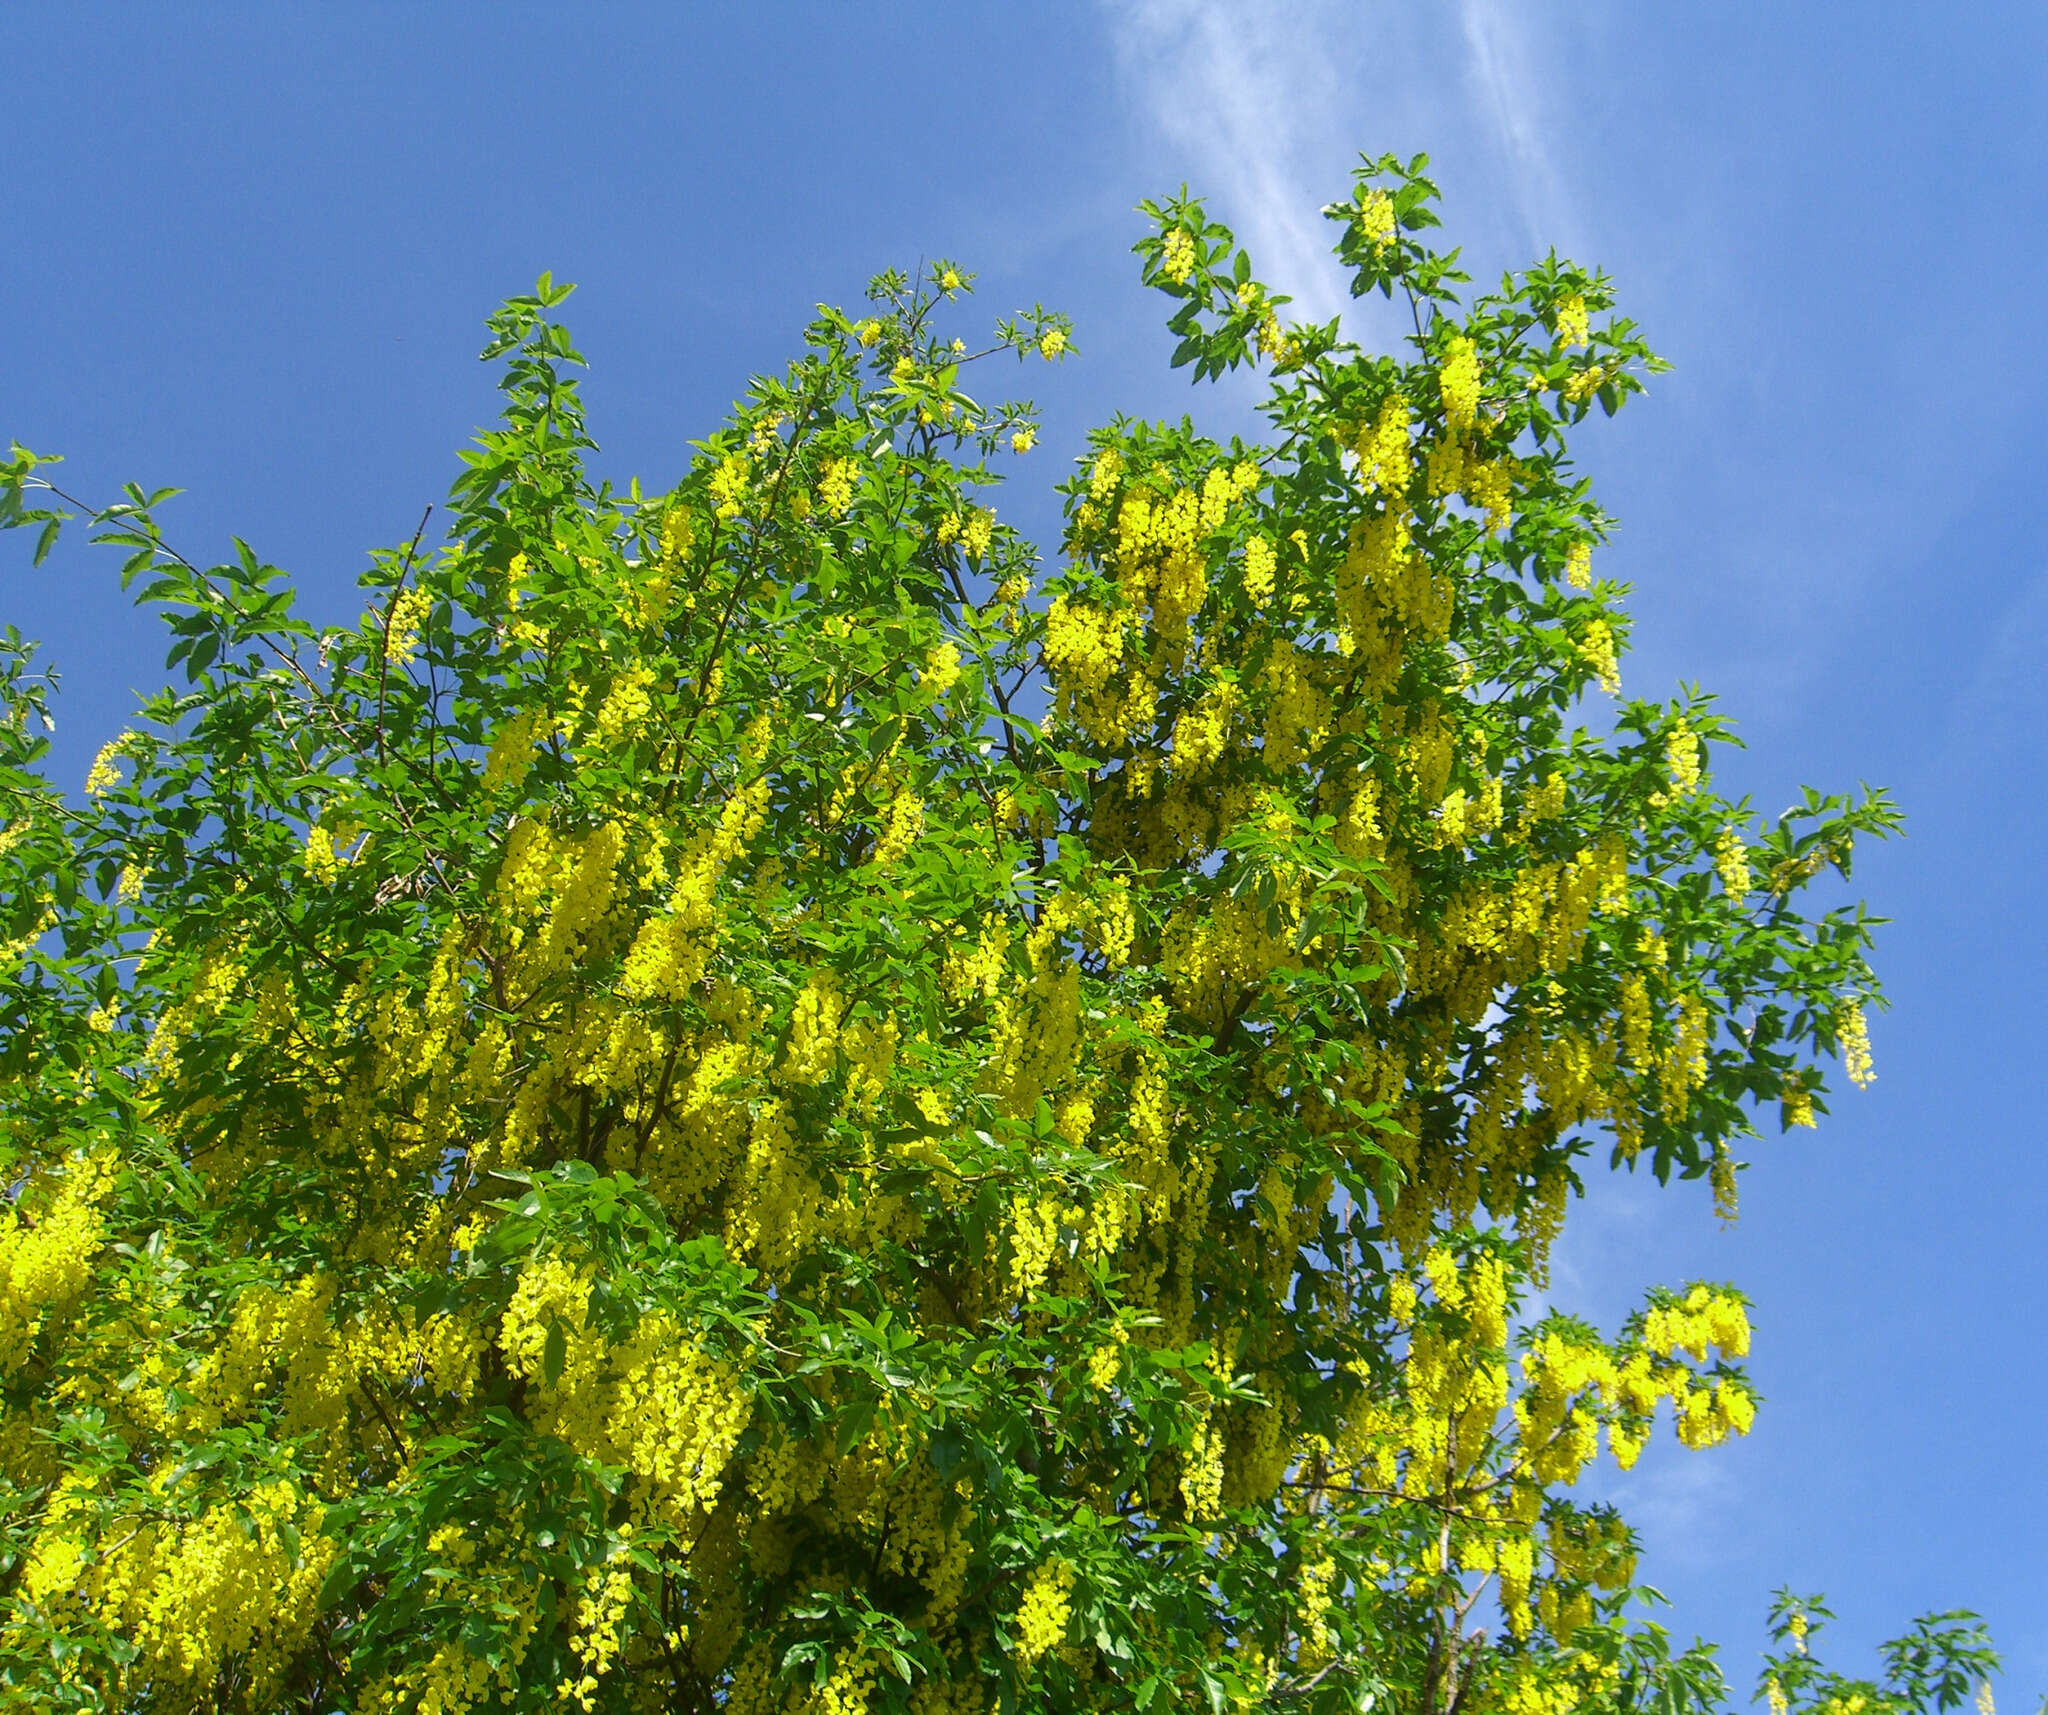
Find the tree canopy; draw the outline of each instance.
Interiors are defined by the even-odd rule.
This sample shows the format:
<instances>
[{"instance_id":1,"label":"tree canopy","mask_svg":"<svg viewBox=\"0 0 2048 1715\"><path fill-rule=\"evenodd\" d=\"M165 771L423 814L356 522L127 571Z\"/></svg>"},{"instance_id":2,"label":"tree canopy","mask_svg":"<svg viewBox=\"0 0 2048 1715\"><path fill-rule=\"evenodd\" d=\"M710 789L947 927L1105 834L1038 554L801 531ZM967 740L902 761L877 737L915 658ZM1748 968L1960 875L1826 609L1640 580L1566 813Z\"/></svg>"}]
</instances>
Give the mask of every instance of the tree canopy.
<instances>
[{"instance_id":1,"label":"tree canopy","mask_svg":"<svg viewBox=\"0 0 2048 1715\"><path fill-rule=\"evenodd\" d=\"M471 447L435 529L373 556L360 623L316 628L253 548L201 570L161 530L162 492L88 505L20 447L0 474L0 521L53 539L82 517L167 621L176 672L69 796L42 772L48 679L13 632L0 647L5 962L0 974L0 1685L48 1709L974 1711L1164 1708L1542 1712L1714 1705L1720 1670L1636 1614L1631 1529L1572 1487L1603 1446L1626 1468L1663 1414L1691 1448L1749 1430L1746 1302L1731 1284L1675 1282L1611 1332L1544 1305L1546 1259L1587 1171L1703 1182L1730 1219L1745 1140L1825 1113L1827 1063L1867 1082L1871 917L1811 891L1896 818L1883 795L1808 795L1773 822L1714 791L1708 761L1731 734L1707 695L1624 700L1625 594L1596 564L1610 527L1566 443L1661 368L1598 274L1552 257L1468 299L1422 163L1386 157L1326 214L1354 286L1414 312L1398 356L1288 318L1231 234L1186 195L1155 206L1137 254L1198 379L1250 364L1270 376L1262 444L1119 417L1068 474L1056 567L990 505L1001 467L1034 447L1033 408L970 394L968 376L1070 354L1067 319L1035 308L969 348L961 266L880 275L860 316L822 307L785 374L760 378L668 491L599 482L551 279L490 318L504 416ZM1952 1708L1991 1660L1964 1617L1937 1616L1881 1701ZM1818 1709L1856 1689L1792 1662L1769 1696Z\"/></svg>"}]
</instances>

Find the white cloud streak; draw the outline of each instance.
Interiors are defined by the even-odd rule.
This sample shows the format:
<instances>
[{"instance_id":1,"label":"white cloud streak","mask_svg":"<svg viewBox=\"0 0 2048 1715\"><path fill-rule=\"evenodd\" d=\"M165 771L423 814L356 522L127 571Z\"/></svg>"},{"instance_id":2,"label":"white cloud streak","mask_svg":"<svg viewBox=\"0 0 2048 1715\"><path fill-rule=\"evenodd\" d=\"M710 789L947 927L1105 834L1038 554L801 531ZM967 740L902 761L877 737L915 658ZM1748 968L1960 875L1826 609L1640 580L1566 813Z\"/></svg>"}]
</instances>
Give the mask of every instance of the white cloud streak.
<instances>
[{"instance_id":1,"label":"white cloud streak","mask_svg":"<svg viewBox=\"0 0 2048 1715\"><path fill-rule=\"evenodd\" d=\"M1324 0L1283 9L1224 0L1142 0L1111 15L1120 70L1174 151L1187 161L1196 194L1207 194L1250 250L1263 279L1294 297L1299 313L1312 320L1330 320L1349 303L1344 273L1329 254L1329 234L1318 208L1341 193L1345 162L1343 92L1336 56L1311 51L1341 33L1342 13Z\"/></svg>"},{"instance_id":2,"label":"white cloud streak","mask_svg":"<svg viewBox=\"0 0 2048 1715\"><path fill-rule=\"evenodd\" d=\"M1459 0L1459 22L1466 55L1466 76L1512 184L1512 202L1527 242L1540 238L1568 249L1577 241L1572 209L1552 147L1553 128L1544 111L1544 92L1556 87L1556 73L1544 64L1530 33L1527 10L1488 0Z\"/></svg>"},{"instance_id":3,"label":"white cloud streak","mask_svg":"<svg viewBox=\"0 0 2048 1715\"><path fill-rule=\"evenodd\" d=\"M1525 12L1496 0L1457 0L1455 8L1390 0L1304 0L1282 7L1251 0L1133 0L1107 9L1120 75L1176 163L1245 241L1264 280L1294 296L1300 315L1321 321L1347 312L1356 325L1378 319L1351 302L1344 273L1329 254L1330 232L1318 209L1343 193L1359 148L1431 151L1461 164L1454 199L1461 226L1486 228L1517 257L1539 238L1566 247L1580 239L1551 120L1565 67L1557 28L1532 29ZM1393 334L1391 319L1385 328L1353 325L1359 338Z\"/></svg>"}]
</instances>

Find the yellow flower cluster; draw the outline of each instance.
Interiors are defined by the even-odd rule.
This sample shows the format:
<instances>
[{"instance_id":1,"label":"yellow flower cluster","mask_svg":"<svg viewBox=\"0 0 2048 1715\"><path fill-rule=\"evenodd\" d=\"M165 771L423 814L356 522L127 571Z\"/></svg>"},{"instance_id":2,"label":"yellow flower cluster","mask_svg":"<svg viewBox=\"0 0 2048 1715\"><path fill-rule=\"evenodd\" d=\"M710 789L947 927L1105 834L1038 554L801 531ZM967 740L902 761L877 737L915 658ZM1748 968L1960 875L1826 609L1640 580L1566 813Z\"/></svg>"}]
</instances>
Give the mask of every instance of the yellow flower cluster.
<instances>
[{"instance_id":1,"label":"yellow flower cluster","mask_svg":"<svg viewBox=\"0 0 2048 1715\"><path fill-rule=\"evenodd\" d=\"M128 738L126 733L100 747L87 773L84 789L89 797L97 798L120 782L120 774L116 764Z\"/></svg>"},{"instance_id":2,"label":"yellow flower cluster","mask_svg":"<svg viewBox=\"0 0 2048 1715\"><path fill-rule=\"evenodd\" d=\"M1482 382L1480 366L1473 344L1469 338L1458 336L1451 341L1439 373L1439 384L1447 423L1454 434L1470 429L1476 420Z\"/></svg>"},{"instance_id":3,"label":"yellow flower cluster","mask_svg":"<svg viewBox=\"0 0 2048 1715\"><path fill-rule=\"evenodd\" d=\"M716 1502L735 1446L752 1416L752 1404L731 1367L708 1354L666 1315L647 1314L631 1336L615 1345L588 1322L591 1279L560 1256L547 1256L525 1266L496 1338L510 1369L536 1389L535 1422L583 1454L624 1468L640 1481L634 1503L649 1514L687 1527ZM559 1360L550 1372L550 1342Z\"/></svg>"},{"instance_id":4,"label":"yellow flower cluster","mask_svg":"<svg viewBox=\"0 0 2048 1715\"><path fill-rule=\"evenodd\" d=\"M1161 269L1166 278L1175 285L1184 284L1192 274L1195 262L1195 246L1193 237L1185 228L1175 227L1166 234L1162 248Z\"/></svg>"},{"instance_id":5,"label":"yellow flower cluster","mask_svg":"<svg viewBox=\"0 0 2048 1715\"><path fill-rule=\"evenodd\" d=\"M1392 197L1382 188L1375 187L1361 192L1354 219L1360 235L1378 252L1382 252L1396 237L1396 218Z\"/></svg>"},{"instance_id":6,"label":"yellow flower cluster","mask_svg":"<svg viewBox=\"0 0 2048 1715\"><path fill-rule=\"evenodd\" d=\"M1389 395L1382 403L1373 424L1358 435L1351 448L1358 462L1358 481L1367 492L1378 492L1398 500L1409 489L1413 468L1410 435L1411 412L1407 400L1397 393Z\"/></svg>"},{"instance_id":7,"label":"yellow flower cluster","mask_svg":"<svg viewBox=\"0 0 2048 1715\"><path fill-rule=\"evenodd\" d=\"M326 824L316 823L308 826L303 853L303 865L308 875L315 881L323 885L330 884L338 877L340 860L335 848L332 831Z\"/></svg>"},{"instance_id":8,"label":"yellow flower cluster","mask_svg":"<svg viewBox=\"0 0 2048 1715\"><path fill-rule=\"evenodd\" d=\"M904 787L897 790L890 799L873 853L873 862L880 866L894 864L909 852L924 832L924 805L914 790Z\"/></svg>"},{"instance_id":9,"label":"yellow flower cluster","mask_svg":"<svg viewBox=\"0 0 2048 1715\"><path fill-rule=\"evenodd\" d=\"M1274 593L1277 558L1272 544L1263 537L1253 536L1246 541L1244 552L1243 588L1255 608L1264 609Z\"/></svg>"},{"instance_id":10,"label":"yellow flower cluster","mask_svg":"<svg viewBox=\"0 0 2048 1715\"><path fill-rule=\"evenodd\" d=\"M752 474L750 462L746 455L734 453L724 456L710 474L707 485L715 504L716 516L723 521L739 517Z\"/></svg>"},{"instance_id":11,"label":"yellow flower cluster","mask_svg":"<svg viewBox=\"0 0 2048 1715\"><path fill-rule=\"evenodd\" d=\"M487 755L481 783L484 790L518 789L530 768L536 737L545 723L537 711L525 711L508 717L495 736Z\"/></svg>"},{"instance_id":12,"label":"yellow flower cluster","mask_svg":"<svg viewBox=\"0 0 2048 1715\"><path fill-rule=\"evenodd\" d=\"M81 1606L128 1641L135 1651L134 1681L174 1687L173 1697L202 1698L232 1660L251 1697L259 1701L277 1690L314 1622L318 1589L337 1546L319 1533L324 1509L289 1481L260 1481L231 1503L205 1506L194 1512L167 1472L156 1484L156 1505L104 1527L92 1523L94 1496L72 1488L53 1502L23 1575L24 1592L44 1610Z\"/></svg>"},{"instance_id":13,"label":"yellow flower cluster","mask_svg":"<svg viewBox=\"0 0 2048 1715\"><path fill-rule=\"evenodd\" d=\"M1666 764L1674 793L1681 798L1697 792L1703 778L1700 740L1682 717L1675 725L1667 739L1665 748Z\"/></svg>"},{"instance_id":14,"label":"yellow flower cluster","mask_svg":"<svg viewBox=\"0 0 2048 1715\"><path fill-rule=\"evenodd\" d=\"M1847 1075L1859 1088L1866 1088L1875 1081L1874 1062L1870 1044L1867 1020L1863 1006L1852 1002L1842 1010L1837 1028L1843 1065Z\"/></svg>"},{"instance_id":15,"label":"yellow flower cluster","mask_svg":"<svg viewBox=\"0 0 2048 1715\"><path fill-rule=\"evenodd\" d=\"M1738 1359L1748 1354L1751 1336L1746 1306L1739 1294L1703 1285L1693 1285L1683 1299L1674 1304L1654 1306L1645 1313L1641 1335L1643 1345L1656 1355L1668 1357L1682 1350L1698 1361L1704 1361L1710 1348Z\"/></svg>"},{"instance_id":16,"label":"yellow flower cluster","mask_svg":"<svg viewBox=\"0 0 2048 1715\"><path fill-rule=\"evenodd\" d=\"M384 639L384 656L391 667L407 667L417 653L420 629L431 609L431 596L416 583L396 596L387 617Z\"/></svg>"},{"instance_id":17,"label":"yellow flower cluster","mask_svg":"<svg viewBox=\"0 0 2048 1715\"><path fill-rule=\"evenodd\" d=\"M1731 903L1739 908L1745 901L1753 886L1753 878L1748 857L1748 849L1739 830L1732 826L1723 831L1715 848L1715 866L1727 896Z\"/></svg>"},{"instance_id":18,"label":"yellow flower cluster","mask_svg":"<svg viewBox=\"0 0 2048 1715\"><path fill-rule=\"evenodd\" d=\"M100 1208L111 1191L117 1164L113 1155L73 1156L63 1174L11 1199L0 1216L0 1375L17 1369L28 1360L34 1340L47 1321L61 1317L85 1289L105 1232Z\"/></svg>"},{"instance_id":19,"label":"yellow flower cluster","mask_svg":"<svg viewBox=\"0 0 2048 1715\"><path fill-rule=\"evenodd\" d=\"M1026 1664L1034 1662L1064 1641L1070 1615L1074 1575L1071 1567L1058 1560L1037 1567L1026 1583L1017 1614L1015 1650Z\"/></svg>"},{"instance_id":20,"label":"yellow flower cluster","mask_svg":"<svg viewBox=\"0 0 2048 1715\"><path fill-rule=\"evenodd\" d=\"M584 1589L577 1599L572 1649L581 1671L577 1678L558 1683L556 1695L588 1712L595 1707L599 1687L620 1652L622 1626L635 1594L632 1567L621 1556L594 1568L586 1575Z\"/></svg>"},{"instance_id":21,"label":"yellow flower cluster","mask_svg":"<svg viewBox=\"0 0 2048 1715\"><path fill-rule=\"evenodd\" d=\"M1610 625L1605 619L1593 619L1586 623L1577 646L1579 655L1593 670L1602 691L1609 695L1619 695L1621 686L1617 648Z\"/></svg>"}]
</instances>

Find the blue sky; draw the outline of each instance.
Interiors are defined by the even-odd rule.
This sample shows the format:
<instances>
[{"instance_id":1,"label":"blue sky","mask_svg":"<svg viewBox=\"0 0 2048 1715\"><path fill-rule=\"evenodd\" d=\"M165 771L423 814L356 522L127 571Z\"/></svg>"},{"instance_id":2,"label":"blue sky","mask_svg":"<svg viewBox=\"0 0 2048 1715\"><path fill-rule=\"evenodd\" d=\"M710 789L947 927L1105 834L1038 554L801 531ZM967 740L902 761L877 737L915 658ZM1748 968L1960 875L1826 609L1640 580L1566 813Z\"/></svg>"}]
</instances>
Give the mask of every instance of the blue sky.
<instances>
[{"instance_id":1,"label":"blue sky","mask_svg":"<svg viewBox=\"0 0 2048 1715\"><path fill-rule=\"evenodd\" d=\"M1675 371L1581 451L1621 529L1602 570L1636 582L1630 689L1652 696L1694 679L1722 692L1749 745L1722 773L1773 812L1803 784L1892 786L1910 816L1907 840L1867 855L1858 886L1894 922L1879 947L1896 1006L1874 1026L1880 1081L1814 1133L1757 1147L1738 1228L1719 1230L1699 1189L1601 1181L1565 1239L1554 1295L1612 1324L1650 1280L1733 1278L1755 1299L1763 1412L1749 1442L1702 1456L1660 1451L1609 1489L1650 1538L1645 1570L1747 1686L1773 1585L1830 1592L1843 1667L1919 1610L1967 1604L1989 1614L2009 1658L2008 1709L2048 1691L2048 1514L2041 1010L2048 566L2038 531L2048 249L2048 12L2028 6L1511 4L1154 2L988 6L51 8L10 12L9 217L0 250L0 434L69 458L66 479L95 496L128 479L187 488L167 518L188 553L222 556L232 531L299 576L316 616L345 616L367 547L402 540L455 473L454 450L492 410L480 319L544 268L582 283L570 317L595 370L587 390L607 472L667 484L752 371L781 366L812 303L854 300L872 270L943 253L977 268L990 317L1042 299L1076 315L1080 361L1023 375L1047 412L1044 442L998 505L1029 528L1088 424L1116 410L1248 424L1243 388L1188 389L1128 254L1137 199L1189 183L1252 244L1262 275L1314 311L1342 304L1316 219L1361 149L1432 153L1451 231L1483 278L1556 248L1604 267ZM33 573L18 545L0 555L0 617L41 638L66 674L56 770L70 784L161 670L154 621L130 613L106 564L67 551Z\"/></svg>"}]
</instances>

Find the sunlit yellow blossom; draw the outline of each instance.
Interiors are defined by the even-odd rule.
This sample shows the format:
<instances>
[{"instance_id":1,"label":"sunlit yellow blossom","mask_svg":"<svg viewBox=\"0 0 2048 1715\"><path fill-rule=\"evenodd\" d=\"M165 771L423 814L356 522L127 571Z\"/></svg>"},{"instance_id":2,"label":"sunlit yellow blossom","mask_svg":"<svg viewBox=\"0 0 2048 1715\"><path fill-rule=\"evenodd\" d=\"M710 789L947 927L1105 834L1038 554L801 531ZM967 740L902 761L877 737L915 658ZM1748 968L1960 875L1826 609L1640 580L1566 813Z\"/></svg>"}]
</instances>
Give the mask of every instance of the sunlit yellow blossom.
<instances>
[{"instance_id":1,"label":"sunlit yellow blossom","mask_svg":"<svg viewBox=\"0 0 2048 1715\"><path fill-rule=\"evenodd\" d=\"M417 652L420 628L431 609L431 598L425 590L414 584L397 596L389 611L385 628L385 658L392 667L403 667L409 664Z\"/></svg>"},{"instance_id":2,"label":"sunlit yellow blossom","mask_svg":"<svg viewBox=\"0 0 2048 1715\"><path fill-rule=\"evenodd\" d=\"M1701 744L1699 738L1682 717L1675 725L1667 739L1665 749L1666 764L1674 793L1682 798L1698 791L1702 778Z\"/></svg>"},{"instance_id":3,"label":"sunlit yellow blossom","mask_svg":"<svg viewBox=\"0 0 2048 1715\"><path fill-rule=\"evenodd\" d=\"M1578 645L1579 655L1593 670L1602 690L1610 695L1618 695L1621 690L1617 650L1611 628L1604 619L1595 619L1586 624Z\"/></svg>"},{"instance_id":4,"label":"sunlit yellow blossom","mask_svg":"<svg viewBox=\"0 0 2048 1715\"><path fill-rule=\"evenodd\" d=\"M1382 249L1394 239L1396 232L1396 219L1392 198L1386 190L1376 187L1361 196L1355 218L1360 235L1377 250Z\"/></svg>"},{"instance_id":5,"label":"sunlit yellow blossom","mask_svg":"<svg viewBox=\"0 0 2048 1715\"><path fill-rule=\"evenodd\" d=\"M1161 271L1169 281L1177 285L1184 284L1192 273L1195 261L1195 249L1193 237L1185 228L1175 227L1167 233L1164 241L1161 260Z\"/></svg>"},{"instance_id":6,"label":"sunlit yellow blossom","mask_svg":"<svg viewBox=\"0 0 2048 1715\"><path fill-rule=\"evenodd\" d=\"M935 696L942 696L958 681L960 674L960 658L958 649L952 642L941 640L926 654L924 665L924 682Z\"/></svg>"},{"instance_id":7,"label":"sunlit yellow blossom","mask_svg":"<svg viewBox=\"0 0 2048 1715\"><path fill-rule=\"evenodd\" d=\"M1753 884L1747 846L1739 830L1731 826L1722 832L1715 849L1715 864L1727 896L1732 904L1739 907L1745 902Z\"/></svg>"},{"instance_id":8,"label":"sunlit yellow blossom","mask_svg":"<svg viewBox=\"0 0 2048 1715\"><path fill-rule=\"evenodd\" d=\"M1025 1585L1016 1620L1016 1652L1027 1664L1045 1655L1064 1639L1070 1612L1073 1570L1062 1562L1054 1562L1038 1568Z\"/></svg>"},{"instance_id":9,"label":"sunlit yellow blossom","mask_svg":"<svg viewBox=\"0 0 2048 1715\"><path fill-rule=\"evenodd\" d=\"M851 458L836 458L826 461L817 479L817 495L820 508L830 517L843 517L850 508L858 478L858 467Z\"/></svg>"},{"instance_id":10,"label":"sunlit yellow blossom","mask_svg":"<svg viewBox=\"0 0 2048 1715\"><path fill-rule=\"evenodd\" d=\"M1461 335L1451 341L1438 377L1447 422L1455 431L1471 428L1476 418L1481 386L1480 367L1472 342Z\"/></svg>"},{"instance_id":11,"label":"sunlit yellow blossom","mask_svg":"<svg viewBox=\"0 0 2048 1715\"><path fill-rule=\"evenodd\" d=\"M892 863L907 854L924 830L924 807L917 794L906 788L897 792L890 800L874 850L873 861L881 866Z\"/></svg>"},{"instance_id":12,"label":"sunlit yellow blossom","mask_svg":"<svg viewBox=\"0 0 2048 1715\"><path fill-rule=\"evenodd\" d=\"M1842 1010L1836 1025L1845 1074L1860 1088L1868 1088L1876 1079L1866 1016L1862 1003L1852 1002Z\"/></svg>"},{"instance_id":13,"label":"sunlit yellow blossom","mask_svg":"<svg viewBox=\"0 0 2048 1715\"><path fill-rule=\"evenodd\" d=\"M487 755L481 783L486 791L519 787L531 764L535 738L542 723L537 711L528 710L511 716L500 729Z\"/></svg>"},{"instance_id":14,"label":"sunlit yellow blossom","mask_svg":"<svg viewBox=\"0 0 2048 1715\"><path fill-rule=\"evenodd\" d=\"M120 775L115 762L126 740L126 734L102 746L95 756L87 775L84 789L88 796L99 797L120 782Z\"/></svg>"},{"instance_id":15,"label":"sunlit yellow blossom","mask_svg":"<svg viewBox=\"0 0 2048 1715\"><path fill-rule=\"evenodd\" d=\"M1244 589L1255 607L1263 608L1272 597L1275 582L1276 556L1272 544L1263 537L1252 537L1245 543L1243 581Z\"/></svg>"},{"instance_id":16,"label":"sunlit yellow blossom","mask_svg":"<svg viewBox=\"0 0 2048 1715\"><path fill-rule=\"evenodd\" d=\"M1581 402L1599 390L1609 380L1609 373L1605 365L1593 364L1577 370L1569 377L1563 389L1564 398L1574 403Z\"/></svg>"},{"instance_id":17,"label":"sunlit yellow blossom","mask_svg":"<svg viewBox=\"0 0 2048 1715\"><path fill-rule=\"evenodd\" d=\"M303 855L304 869L313 879L323 884L332 883L339 873L339 857L335 849L331 830L326 825L315 823L307 829Z\"/></svg>"}]
</instances>

